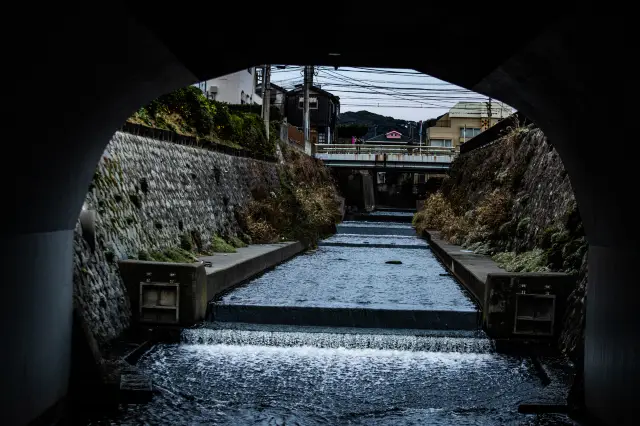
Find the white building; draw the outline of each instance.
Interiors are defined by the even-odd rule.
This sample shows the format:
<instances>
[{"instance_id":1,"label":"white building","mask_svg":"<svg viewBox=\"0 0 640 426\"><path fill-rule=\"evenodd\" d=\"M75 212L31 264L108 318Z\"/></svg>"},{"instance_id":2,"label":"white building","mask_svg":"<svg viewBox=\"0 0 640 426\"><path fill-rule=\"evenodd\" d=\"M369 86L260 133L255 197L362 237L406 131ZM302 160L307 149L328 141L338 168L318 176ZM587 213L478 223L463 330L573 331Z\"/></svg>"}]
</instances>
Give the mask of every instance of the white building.
<instances>
[{"instance_id":1,"label":"white building","mask_svg":"<svg viewBox=\"0 0 640 426\"><path fill-rule=\"evenodd\" d=\"M491 119L489 123L488 102L458 102L451 108L449 112L441 116L427 128L427 145L437 147L451 147L459 149L460 145L483 132L501 120L510 116L513 112L509 106L501 102L494 100L491 104Z\"/></svg>"},{"instance_id":2,"label":"white building","mask_svg":"<svg viewBox=\"0 0 640 426\"><path fill-rule=\"evenodd\" d=\"M259 92L256 91L258 77L256 66L223 76L198 83L195 86L200 88L209 99L232 104L253 104L262 105L262 100Z\"/></svg>"}]
</instances>

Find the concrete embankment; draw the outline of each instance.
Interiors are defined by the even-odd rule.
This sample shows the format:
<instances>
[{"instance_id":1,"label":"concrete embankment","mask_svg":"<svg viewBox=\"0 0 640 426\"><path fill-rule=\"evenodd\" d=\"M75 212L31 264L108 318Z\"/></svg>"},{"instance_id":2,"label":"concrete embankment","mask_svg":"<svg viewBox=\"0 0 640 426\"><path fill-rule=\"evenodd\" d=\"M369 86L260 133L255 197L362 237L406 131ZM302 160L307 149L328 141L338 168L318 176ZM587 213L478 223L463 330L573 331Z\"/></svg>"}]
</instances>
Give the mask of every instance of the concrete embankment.
<instances>
[{"instance_id":1,"label":"concrete embankment","mask_svg":"<svg viewBox=\"0 0 640 426\"><path fill-rule=\"evenodd\" d=\"M423 233L433 252L445 266L471 294L482 309L482 321L484 329L493 337L529 336L538 337L554 337L559 334L561 327L561 320L565 310L567 297L571 291L575 282L575 276L569 274L549 272L539 273L511 273L499 268L491 258L465 250L461 247L447 242L441 238L438 231L430 230Z\"/></svg>"},{"instance_id":2,"label":"concrete embankment","mask_svg":"<svg viewBox=\"0 0 640 426\"><path fill-rule=\"evenodd\" d=\"M236 253L203 257L199 258L205 263L210 262L211 266L205 266L207 281L207 301L211 301L224 292L249 279L291 258L304 250L304 245L299 242L286 242L274 244L254 245L238 249Z\"/></svg>"},{"instance_id":3,"label":"concrete embankment","mask_svg":"<svg viewBox=\"0 0 640 426\"><path fill-rule=\"evenodd\" d=\"M240 249L235 253L201 257L202 263L172 263L126 260L119 262L120 270L130 295L134 323L143 323L187 326L205 319L207 303L231 288L289 259L304 250L305 246L299 242L288 242L275 244L255 245ZM161 293L156 292L161 288Z\"/></svg>"}]
</instances>

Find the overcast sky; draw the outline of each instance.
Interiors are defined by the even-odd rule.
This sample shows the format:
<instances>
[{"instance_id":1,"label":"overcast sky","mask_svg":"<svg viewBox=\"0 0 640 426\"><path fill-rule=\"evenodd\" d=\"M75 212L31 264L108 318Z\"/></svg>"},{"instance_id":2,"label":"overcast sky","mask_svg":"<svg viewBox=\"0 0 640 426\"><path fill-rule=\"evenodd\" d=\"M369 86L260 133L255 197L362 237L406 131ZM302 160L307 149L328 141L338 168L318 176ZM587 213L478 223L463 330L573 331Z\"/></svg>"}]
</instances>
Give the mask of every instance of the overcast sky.
<instances>
[{"instance_id":1,"label":"overcast sky","mask_svg":"<svg viewBox=\"0 0 640 426\"><path fill-rule=\"evenodd\" d=\"M365 110L379 114L396 118L417 121L436 117L448 112L451 107L460 101L470 101L487 102L486 96L475 93L427 75L412 70L361 68L346 67L336 70L332 67L315 67L314 84L318 84L324 89L340 97L341 112ZM284 69L279 69L273 66L271 81L290 90L296 84L303 84L303 67L295 66L288 66Z\"/></svg>"}]
</instances>

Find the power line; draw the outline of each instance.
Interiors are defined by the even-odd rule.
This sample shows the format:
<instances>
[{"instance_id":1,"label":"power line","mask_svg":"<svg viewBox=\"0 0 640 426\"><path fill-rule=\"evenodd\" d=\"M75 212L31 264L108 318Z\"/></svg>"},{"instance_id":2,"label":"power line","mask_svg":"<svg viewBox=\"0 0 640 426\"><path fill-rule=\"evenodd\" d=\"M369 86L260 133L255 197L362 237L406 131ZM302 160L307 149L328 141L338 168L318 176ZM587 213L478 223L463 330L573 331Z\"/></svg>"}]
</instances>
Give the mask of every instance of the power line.
<instances>
[{"instance_id":1,"label":"power line","mask_svg":"<svg viewBox=\"0 0 640 426\"><path fill-rule=\"evenodd\" d=\"M446 107L435 106L409 105L396 105L374 104L342 104L341 102L341 106L350 107L359 107L382 108L406 108L427 109L446 109Z\"/></svg>"},{"instance_id":2,"label":"power line","mask_svg":"<svg viewBox=\"0 0 640 426\"><path fill-rule=\"evenodd\" d=\"M401 97L393 94L382 92L369 88L367 85L357 84L358 80L353 79L348 77L337 76L331 72L327 71L323 72L343 81L350 83L350 81L355 81L358 86L365 89L373 92L398 98L406 101L415 102L426 105L437 106L437 105L432 104L415 100L409 99L405 96ZM402 93L399 94L402 95Z\"/></svg>"},{"instance_id":3,"label":"power line","mask_svg":"<svg viewBox=\"0 0 640 426\"><path fill-rule=\"evenodd\" d=\"M417 71L409 71L381 69L377 68L359 67L347 67L345 68L340 68L339 71L350 72L356 72L374 74L397 75L404 75L420 77L432 77L428 75ZM324 70L328 69L335 69L332 67L321 67L319 68ZM353 69L347 69L349 68L355 68Z\"/></svg>"},{"instance_id":4,"label":"power line","mask_svg":"<svg viewBox=\"0 0 640 426\"><path fill-rule=\"evenodd\" d=\"M468 90L455 85L450 83L442 82L413 82L409 81L387 80L365 79L359 79L359 81L370 83L382 83L386 84L391 83L396 84L418 86L450 86L459 90ZM333 73L346 77L338 72Z\"/></svg>"},{"instance_id":5,"label":"power line","mask_svg":"<svg viewBox=\"0 0 640 426\"><path fill-rule=\"evenodd\" d=\"M409 90L428 91L448 93L476 93L465 89L440 89L436 88L414 87L405 87L385 86L369 85L368 87L383 89L392 89ZM341 87L342 86L353 86L353 83L346 84L342 83L336 83L329 82L321 84ZM322 78L327 78L326 76Z\"/></svg>"},{"instance_id":6,"label":"power line","mask_svg":"<svg viewBox=\"0 0 640 426\"><path fill-rule=\"evenodd\" d=\"M477 103L482 103L486 101L486 99L472 98L449 98L427 97L418 98L423 100L442 101L454 101L456 102L461 101L465 101ZM362 97L347 95L345 96L339 96L341 101L346 100L391 100L387 97L377 97L373 96L369 97ZM366 94L369 92L358 92L357 93Z\"/></svg>"},{"instance_id":7,"label":"power line","mask_svg":"<svg viewBox=\"0 0 640 426\"><path fill-rule=\"evenodd\" d=\"M411 105L384 104L359 104L341 103L341 106L354 107L363 107L386 108L407 108L428 109L447 109L448 107L431 106ZM467 109L475 109L477 108L465 108Z\"/></svg>"}]
</instances>

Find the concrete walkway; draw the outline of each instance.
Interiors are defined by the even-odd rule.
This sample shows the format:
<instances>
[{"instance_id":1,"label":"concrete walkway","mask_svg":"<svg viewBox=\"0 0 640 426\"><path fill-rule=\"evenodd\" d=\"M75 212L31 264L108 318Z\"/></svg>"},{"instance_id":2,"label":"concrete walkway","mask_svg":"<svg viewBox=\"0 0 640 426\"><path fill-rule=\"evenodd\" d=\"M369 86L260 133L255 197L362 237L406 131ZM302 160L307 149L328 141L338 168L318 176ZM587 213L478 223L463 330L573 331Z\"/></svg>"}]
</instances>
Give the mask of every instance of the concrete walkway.
<instances>
[{"instance_id":1,"label":"concrete walkway","mask_svg":"<svg viewBox=\"0 0 640 426\"><path fill-rule=\"evenodd\" d=\"M449 243L440 237L440 231L428 230L425 234L431 248L438 257L445 265L463 284L474 296L479 304L483 307L484 303L485 284L489 274L502 273L507 272L498 266L497 263L487 256L473 253L465 250L460 246Z\"/></svg>"},{"instance_id":2,"label":"concrete walkway","mask_svg":"<svg viewBox=\"0 0 640 426\"><path fill-rule=\"evenodd\" d=\"M306 249L300 242L287 242L273 244L255 245L237 249L237 253L221 253L210 256L198 257L205 262L211 262L212 267L205 267L207 278L207 300L213 300L222 293L252 277L289 259Z\"/></svg>"},{"instance_id":3,"label":"concrete walkway","mask_svg":"<svg viewBox=\"0 0 640 426\"><path fill-rule=\"evenodd\" d=\"M517 334L537 337L553 335L559 333L568 295L575 284L576 277L565 273L555 272L530 273L526 272L508 272L500 268L490 257L469 252L456 245L451 244L441 239L438 231L430 230L424 233L432 250L451 272L469 291L476 299L483 312L483 327L491 337L509 338Z\"/></svg>"}]
</instances>

